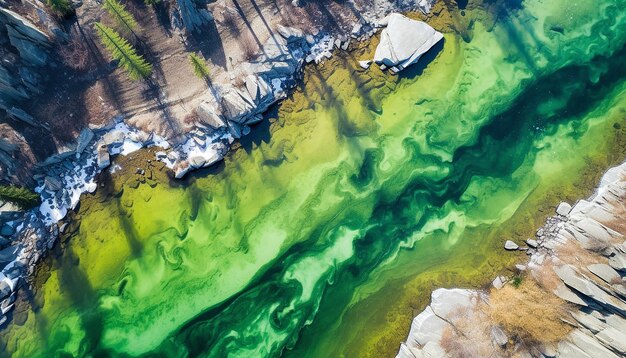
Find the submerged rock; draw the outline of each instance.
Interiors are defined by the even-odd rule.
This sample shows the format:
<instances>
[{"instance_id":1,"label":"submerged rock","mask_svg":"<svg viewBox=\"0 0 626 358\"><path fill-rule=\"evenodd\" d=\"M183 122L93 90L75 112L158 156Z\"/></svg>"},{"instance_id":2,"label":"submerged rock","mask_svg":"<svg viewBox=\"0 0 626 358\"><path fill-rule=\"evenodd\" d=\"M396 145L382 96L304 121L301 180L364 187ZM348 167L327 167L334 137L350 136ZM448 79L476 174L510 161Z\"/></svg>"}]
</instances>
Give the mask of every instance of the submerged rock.
<instances>
[{"instance_id":1,"label":"submerged rock","mask_svg":"<svg viewBox=\"0 0 626 358\"><path fill-rule=\"evenodd\" d=\"M510 240L507 240L504 246L505 249L511 251L519 249L519 247L517 244Z\"/></svg>"},{"instance_id":2,"label":"submerged rock","mask_svg":"<svg viewBox=\"0 0 626 358\"><path fill-rule=\"evenodd\" d=\"M381 40L375 52L374 61L378 64L397 70L401 70L417 62L421 56L433 47L438 42L443 39L443 35L424 22L413 20L406 17L400 14L394 13L389 15L386 21L387 27L381 32Z\"/></svg>"},{"instance_id":3,"label":"submerged rock","mask_svg":"<svg viewBox=\"0 0 626 358\"><path fill-rule=\"evenodd\" d=\"M359 61L359 66L364 69L367 70L371 66L372 62L371 60L367 60L363 61Z\"/></svg>"}]
</instances>

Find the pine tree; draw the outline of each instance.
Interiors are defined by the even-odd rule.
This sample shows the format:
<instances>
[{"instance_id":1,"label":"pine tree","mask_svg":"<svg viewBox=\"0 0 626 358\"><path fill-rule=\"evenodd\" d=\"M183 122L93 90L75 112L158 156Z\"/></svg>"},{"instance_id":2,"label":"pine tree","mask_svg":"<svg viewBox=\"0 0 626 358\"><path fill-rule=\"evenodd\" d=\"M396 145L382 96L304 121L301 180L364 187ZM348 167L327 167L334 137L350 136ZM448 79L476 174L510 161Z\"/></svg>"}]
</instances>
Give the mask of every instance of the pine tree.
<instances>
[{"instance_id":1,"label":"pine tree","mask_svg":"<svg viewBox=\"0 0 626 358\"><path fill-rule=\"evenodd\" d=\"M104 0L103 7L109 14L113 19L117 25L120 30L128 35L134 34L138 26L136 21L131 13L126 10L125 6L116 0Z\"/></svg>"},{"instance_id":2,"label":"pine tree","mask_svg":"<svg viewBox=\"0 0 626 358\"><path fill-rule=\"evenodd\" d=\"M190 63L191 63L194 73L197 77L201 79L205 79L209 77L210 71L207 65L205 60L201 57L191 52L188 57Z\"/></svg>"},{"instance_id":3,"label":"pine tree","mask_svg":"<svg viewBox=\"0 0 626 358\"><path fill-rule=\"evenodd\" d=\"M17 205L23 209L28 209L33 207L39 204L40 200L39 195L33 192L26 188L21 187L13 186L0 185L0 199L13 203Z\"/></svg>"},{"instance_id":4,"label":"pine tree","mask_svg":"<svg viewBox=\"0 0 626 358\"><path fill-rule=\"evenodd\" d=\"M158 4L161 1L159 0L144 0L144 3L149 6L153 6Z\"/></svg>"},{"instance_id":5,"label":"pine tree","mask_svg":"<svg viewBox=\"0 0 626 358\"><path fill-rule=\"evenodd\" d=\"M64 16L68 15L74 11L69 1L70 0L46 0L46 4L54 11L63 16Z\"/></svg>"},{"instance_id":6,"label":"pine tree","mask_svg":"<svg viewBox=\"0 0 626 358\"><path fill-rule=\"evenodd\" d=\"M132 80L136 80L148 77L152 72L152 67L142 56L138 55L136 51L128 41L123 38L114 30L100 23L95 23L94 26L103 44L110 52L112 57L119 61L121 67L122 67L128 72L129 76Z\"/></svg>"}]
</instances>

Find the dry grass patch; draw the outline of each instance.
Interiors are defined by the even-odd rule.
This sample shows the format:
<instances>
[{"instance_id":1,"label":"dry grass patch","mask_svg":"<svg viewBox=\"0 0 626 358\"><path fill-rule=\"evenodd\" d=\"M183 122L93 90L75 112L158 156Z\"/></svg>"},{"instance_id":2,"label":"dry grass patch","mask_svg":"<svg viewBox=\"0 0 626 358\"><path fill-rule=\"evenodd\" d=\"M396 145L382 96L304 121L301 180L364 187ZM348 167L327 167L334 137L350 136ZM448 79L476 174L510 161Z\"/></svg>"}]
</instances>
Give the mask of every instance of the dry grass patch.
<instances>
[{"instance_id":1,"label":"dry grass patch","mask_svg":"<svg viewBox=\"0 0 626 358\"><path fill-rule=\"evenodd\" d=\"M490 295L489 314L494 323L499 325L512 336L528 344L541 343L553 343L561 340L569 333L572 327L562 321L569 316L567 303L551 293L544 290L531 278L526 277L517 289L509 284L499 290L492 290Z\"/></svg>"},{"instance_id":2,"label":"dry grass patch","mask_svg":"<svg viewBox=\"0 0 626 358\"><path fill-rule=\"evenodd\" d=\"M454 314L453 325L445 328L439 343L449 357L460 358L487 357L494 356L495 351L491 341L490 332L492 325L487 315L483 309L464 309Z\"/></svg>"},{"instance_id":3,"label":"dry grass patch","mask_svg":"<svg viewBox=\"0 0 626 358\"><path fill-rule=\"evenodd\" d=\"M603 225L625 236L626 236L626 220L623 219L626 218L626 207L624 203L626 203L626 197L621 197L619 202L613 203L613 208L612 213L616 219L614 220L600 221Z\"/></svg>"},{"instance_id":4,"label":"dry grass patch","mask_svg":"<svg viewBox=\"0 0 626 358\"><path fill-rule=\"evenodd\" d=\"M260 47L255 38L249 31L241 33L239 37L240 44L242 51L244 55L244 59L249 61L255 57L258 53L260 51Z\"/></svg>"},{"instance_id":5,"label":"dry grass patch","mask_svg":"<svg viewBox=\"0 0 626 358\"><path fill-rule=\"evenodd\" d=\"M577 240L569 240L568 242L556 248L556 256L563 262L579 268L584 268L589 265L600 263L608 264L608 259L600 254L598 254L609 246L605 243L598 242L597 250L596 251L595 246L593 251L585 249Z\"/></svg>"},{"instance_id":6,"label":"dry grass patch","mask_svg":"<svg viewBox=\"0 0 626 358\"><path fill-rule=\"evenodd\" d=\"M554 292L559 286L563 284L562 280L558 277L554 271L554 265L551 263L545 263L535 270L531 271L531 275L532 275L536 283L544 290L548 292Z\"/></svg>"},{"instance_id":7,"label":"dry grass patch","mask_svg":"<svg viewBox=\"0 0 626 358\"><path fill-rule=\"evenodd\" d=\"M92 67L93 65L89 51L85 43L76 36L73 36L69 42L63 45L60 45L58 49L59 54L63 63L70 68L77 71L82 71Z\"/></svg>"}]
</instances>

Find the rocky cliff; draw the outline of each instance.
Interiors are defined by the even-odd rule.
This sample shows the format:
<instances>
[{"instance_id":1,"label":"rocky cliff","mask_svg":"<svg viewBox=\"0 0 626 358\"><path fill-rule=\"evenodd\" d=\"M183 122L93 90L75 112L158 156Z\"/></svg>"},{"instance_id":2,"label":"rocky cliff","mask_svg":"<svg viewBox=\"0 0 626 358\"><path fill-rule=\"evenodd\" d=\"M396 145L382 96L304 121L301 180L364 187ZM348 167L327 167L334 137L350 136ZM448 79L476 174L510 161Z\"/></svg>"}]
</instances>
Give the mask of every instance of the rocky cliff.
<instances>
[{"instance_id":1,"label":"rocky cliff","mask_svg":"<svg viewBox=\"0 0 626 358\"><path fill-rule=\"evenodd\" d=\"M35 131L49 135L49 127L45 121L34 117L24 109L24 104L41 94L46 78L46 72L54 63L51 59L51 51L55 38L43 31L26 18L0 5L0 164L0 182L10 182L24 184L33 184L32 178L27 168L32 167L36 160L27 138L29 131ZM39 8L41 18L47 18L46 12Z\"/></svg>"}]
</instances>

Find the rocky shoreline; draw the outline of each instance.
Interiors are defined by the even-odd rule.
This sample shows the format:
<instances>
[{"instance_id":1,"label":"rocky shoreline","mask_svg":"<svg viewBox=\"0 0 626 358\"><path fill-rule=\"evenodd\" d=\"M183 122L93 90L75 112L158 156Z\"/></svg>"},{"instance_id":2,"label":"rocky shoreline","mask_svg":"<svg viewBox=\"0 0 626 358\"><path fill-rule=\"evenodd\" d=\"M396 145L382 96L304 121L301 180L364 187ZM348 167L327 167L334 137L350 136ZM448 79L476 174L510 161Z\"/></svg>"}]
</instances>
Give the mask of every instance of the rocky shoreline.
<instances>
[{"instance_id":1,"label":"rocky shoreline","mask_svg":"<svg viewBox=\"0 0 626 358\"><path fill-rule=\"evenodd\" d=\"M8 313L13 307L19 287L24 284L28 285L38 262L54 245L59 234L64 232L66 224L59 224L69 211L76 207L82 193L93 193L98 187L95 177L110 166L114 155L127 155L144 147L158 147L164 150L156 153L156 159L165 163L172 171L175 178L182 178L190 171L210 166L223 159L234 141L250 132L250 126L263 120L263 113L273 104L285 98L295 85L304 65L313 62L319 62L331 56L334 49L347 50L352 41L363 41L371 37L379 28L388 27L382 32L385 38L374 60L380 65L398 71L418 61L420 56L444 37L424 23L416 22L396 13L387 18L356 25L350 35L336 36L321 32L314 37L294 28L279 27L280 39L264 44L262 57L243 65L247 72L242 89L228 84L221 86L211 99L199 104L196 113L200 121L193 130L185 135L185 139L173 146L168 139L153 133L148 134L127 124L122 116L115 117L108 125L83 129L73 145L67 145L67 150L49 157L38 165L41 173L34 177L37 183L36 192L40 194L42 201L41 206L25 213L3 211L0 222L3 244L0 248L0 263L2 267L0 274L0 326L6 322ZM423 0L411 8L404 6L401 10L420 10L427 13L434 2ZM409 30L421 33L410 42L392 34ZM387 5L386 12L398 9Z\"/></svg>"},{"instance_id":2,"label":"rocky shoreline","mask_svg":"<svg viewBox=\"0 0 626 358\"><path fill-rule=\"evenodd\" d=\"M459 356L460 350L473 356L508 357L623 357L626 353L626 244L624 236L626 216L624 205L626 197L626 162L605 172L596 192L588 199L578 201L573 207L566 203L561 203L556 210L556 215L547 219L545 225L538 230L535 238L526 240L524 248L509 240L505 245L505 250L525 250L529 256L528 262L516 265L516 274L509 277L499 276L494 279L491 290L463 289L438 289L433 292L429 306L413 320L407 341L401 345L397 358L409 358ZM550 331L544 327L544 342L526 338L522 329L509 331L493 314L494 300L504 289L514 293L525 279L545 290L548 298L545 302L529 302L540 307L549 305L548 301L553 300L563 311L563 315L558 317L567 328L567 333L558 339L548 339ZM527 321L542 321L541 312L525 310L523 301L508 300L505 309ZM533 300L527 294L524 300Z\"/></svg>"}]
</instances>

